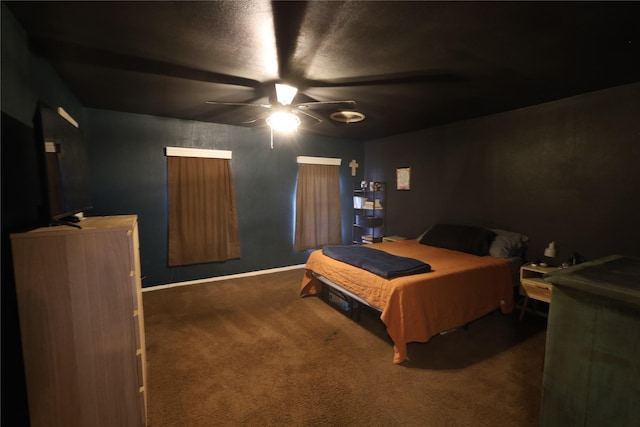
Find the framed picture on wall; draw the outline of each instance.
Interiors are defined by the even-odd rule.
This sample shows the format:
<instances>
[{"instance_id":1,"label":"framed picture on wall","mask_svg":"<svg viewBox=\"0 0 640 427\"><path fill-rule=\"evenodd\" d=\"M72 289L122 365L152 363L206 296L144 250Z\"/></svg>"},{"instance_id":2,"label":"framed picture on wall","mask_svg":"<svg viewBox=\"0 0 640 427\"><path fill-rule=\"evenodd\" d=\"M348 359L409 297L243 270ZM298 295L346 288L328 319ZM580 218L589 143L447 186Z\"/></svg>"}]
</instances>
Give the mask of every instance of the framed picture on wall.
<instances>
[{"instance_id":1,"label":"framed picture on wall","mask_svg":"<svg viewBox=\"0 0 640 427\"><path fill-rule=\"evenodd\" d=\"M397 190L410 190L410 183L411 167L398 167L396 173L397 171Z\"/></svg>"}]
</instances>

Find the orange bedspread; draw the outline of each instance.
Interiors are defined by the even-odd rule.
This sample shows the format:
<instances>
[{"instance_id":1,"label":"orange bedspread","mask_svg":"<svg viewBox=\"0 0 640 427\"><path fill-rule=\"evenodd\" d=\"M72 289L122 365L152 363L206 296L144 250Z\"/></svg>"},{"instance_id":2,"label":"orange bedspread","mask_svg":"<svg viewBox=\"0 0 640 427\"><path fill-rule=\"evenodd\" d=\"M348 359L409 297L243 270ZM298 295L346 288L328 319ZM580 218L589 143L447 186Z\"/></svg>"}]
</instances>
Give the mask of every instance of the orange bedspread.
<instances>
[{"instance_id":1,"label":"orange bedspread","mask_svg":"<svg viewBox=\"0 0 640 427\"><path fill-rule=\"evenodd\" d=\"M512 312L514 304L511 273L508 261L490 256L481 257L451 250L424 245L414 240L378 243L368 246L397 255L418 259L431 265L433 272L401 277L388 280L374 274L323 255L321 249L312 252L306 264L300 295L304 296L318 294L322 286L321 282L313 276L312 272L323 276L357 295L382 312L381 317L394 344L394 363L401 363L407 359L406 343L411 342L425 342L438 333L464 325L498 308L504 313Z\"/></svg>"}]
</instances>

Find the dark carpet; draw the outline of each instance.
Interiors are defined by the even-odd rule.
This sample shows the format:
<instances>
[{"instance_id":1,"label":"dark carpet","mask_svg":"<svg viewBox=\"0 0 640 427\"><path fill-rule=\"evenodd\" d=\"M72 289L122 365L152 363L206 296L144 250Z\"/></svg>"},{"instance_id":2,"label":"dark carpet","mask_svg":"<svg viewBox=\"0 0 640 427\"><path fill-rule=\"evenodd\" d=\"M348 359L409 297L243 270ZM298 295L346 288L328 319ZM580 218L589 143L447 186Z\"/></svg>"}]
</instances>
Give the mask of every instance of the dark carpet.
<instances>
[{"instance_id":1,"label":"dark carpet","mask_svg":"<svg viewBox=\"0 0 640 427\"><path fill-rule=\"evenodd\" d=\"M521 323L515 314L503 315L496 311L470 324L467 328L434 337L427 343L410 343L408 349L410 360L401 365L392 364L392 346L376 311L364 310L358 323L317 297L299 298L302 269L145 292L143 298L144 303L148 369L148 419L150 427L201 426L538 426L546 327L544 319L528 314Z\"/></svg>"}]
</instances>

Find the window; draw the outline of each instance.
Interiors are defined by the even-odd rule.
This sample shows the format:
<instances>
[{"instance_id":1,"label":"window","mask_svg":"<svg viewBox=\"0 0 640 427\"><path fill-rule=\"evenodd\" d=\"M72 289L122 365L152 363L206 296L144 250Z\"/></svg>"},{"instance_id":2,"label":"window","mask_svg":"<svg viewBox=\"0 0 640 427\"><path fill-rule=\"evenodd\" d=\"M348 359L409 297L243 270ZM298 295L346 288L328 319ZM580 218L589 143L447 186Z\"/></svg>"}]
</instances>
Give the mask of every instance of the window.
<instances>
[{"instance_id":1,"label":"window","mask_svg":"<svg viewBox=\"0 0 640 427\"><path fill-rule=\"evenodd\" d=\"M212 150L197 150L168 147L169 235L169 265L172 266L221 261L240 257L240 249L235 196L230 164L231 153ZM228 158L219 158L220 154ZM183 157L192 155L197 157Z\"/></svg>"},{"instance_id":2,"label":"window","mask_svg":"<svg viewBox=\"0 0 640 427\"><path fill-rule=\"evenodd\" d=\"M340 159L330 159L299 157L298 161L299 165L296 198L296 216L294 250L302 250L319 248L326 245L342 243L339 171Z\"/></svg>"}]
</instances>

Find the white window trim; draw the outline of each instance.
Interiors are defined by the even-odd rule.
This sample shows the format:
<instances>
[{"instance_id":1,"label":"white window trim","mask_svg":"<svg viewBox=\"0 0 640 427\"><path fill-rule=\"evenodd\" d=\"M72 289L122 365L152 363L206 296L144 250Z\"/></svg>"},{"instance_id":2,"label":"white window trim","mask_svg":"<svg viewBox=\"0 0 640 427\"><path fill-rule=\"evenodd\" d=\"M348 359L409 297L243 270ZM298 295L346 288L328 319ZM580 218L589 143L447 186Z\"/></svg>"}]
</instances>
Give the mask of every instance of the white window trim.
<instances>
[{"instance_id":1,"label":"white window trim","mask_svg":"<svg viewBox=\"0 0 640 427\"><path fill-rule=\"evenodd\" d=\"M334 165L341 166L341 158L329 158L319 157L301 156L297 156L297 164L307 164L330 165Z\"/></svg>"},{"instance_id":2,"label":"white window trim","mask_svg":"<svg viewBox=\"0 0 640 427\"><path fill-rule=\"evenodd\" d=\"M56 142L46 141L44 143L46 153L57 153L58 151L58 150L55 143Z\"/></svg>"},{"instance_id":3,"label":"white window trim","mask_svg":"<svg viewBox=\"0 0 640 427\"><path fill-rule=\"evenodd\" d=\"M232 159L232 151L226 150L202 149L191 148L181 147L166 147L166 156L185 157L208 158L228 159Z\"/></svg>"},{"instance_id":4,"label":"white window trim","mask_svg":"<svg viewBox=\"0 0 640 427\"><path fill-rule=\"evenodd\" d=\"M61 107L58 107L57 111L59 115L65 119L72 125L77 128L79 128L79 125L77 121L68 113Z\"/></svg>"}]
</instances>

